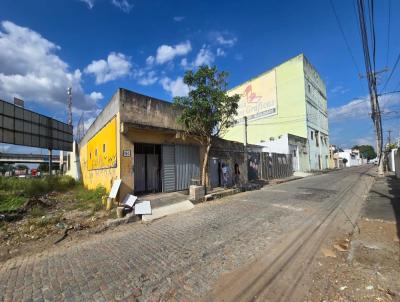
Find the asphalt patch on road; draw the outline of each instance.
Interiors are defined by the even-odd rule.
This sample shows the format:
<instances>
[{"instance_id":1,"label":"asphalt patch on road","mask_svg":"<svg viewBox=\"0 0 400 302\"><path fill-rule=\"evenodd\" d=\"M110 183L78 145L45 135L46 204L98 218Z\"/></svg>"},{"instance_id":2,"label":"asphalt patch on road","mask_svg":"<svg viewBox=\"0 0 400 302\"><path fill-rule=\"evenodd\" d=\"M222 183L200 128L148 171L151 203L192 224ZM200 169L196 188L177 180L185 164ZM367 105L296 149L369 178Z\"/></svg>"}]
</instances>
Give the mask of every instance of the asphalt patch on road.
<instances>
[{"instance_id":1,"label":"asphalt patch on road","mask_svg":"<svg viewBox=\"0 0 400 302\"><path fill-rule=\"evenodd\" d=\"M299 200L304 200L317 202L321 202L325 199L329 198L333 195L337 194L339 192L338 190L324 189L316 188L302 187L297 188L303 190L303 192L297 193L294 197Z\"/></svg>"}]
</instances>

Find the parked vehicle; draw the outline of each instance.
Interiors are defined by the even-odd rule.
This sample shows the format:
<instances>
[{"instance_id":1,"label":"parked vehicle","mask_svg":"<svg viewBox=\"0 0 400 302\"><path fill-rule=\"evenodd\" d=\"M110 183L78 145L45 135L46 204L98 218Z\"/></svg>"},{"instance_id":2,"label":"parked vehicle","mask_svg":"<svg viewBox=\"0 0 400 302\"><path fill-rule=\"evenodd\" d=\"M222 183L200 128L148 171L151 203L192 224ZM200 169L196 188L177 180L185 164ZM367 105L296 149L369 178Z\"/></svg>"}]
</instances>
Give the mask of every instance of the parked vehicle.
<instances>
[{"instance_id":1,"label":"parked vehicle","mask_svg":"<svg viewBox=\"0 0 400 302\"><path fill-rule=\"evenodd\" d=\"M371 159L367 162L371 164L377 165L379 160L378 158L373 158L375 159Z\"/></svg>"}]
</instances>

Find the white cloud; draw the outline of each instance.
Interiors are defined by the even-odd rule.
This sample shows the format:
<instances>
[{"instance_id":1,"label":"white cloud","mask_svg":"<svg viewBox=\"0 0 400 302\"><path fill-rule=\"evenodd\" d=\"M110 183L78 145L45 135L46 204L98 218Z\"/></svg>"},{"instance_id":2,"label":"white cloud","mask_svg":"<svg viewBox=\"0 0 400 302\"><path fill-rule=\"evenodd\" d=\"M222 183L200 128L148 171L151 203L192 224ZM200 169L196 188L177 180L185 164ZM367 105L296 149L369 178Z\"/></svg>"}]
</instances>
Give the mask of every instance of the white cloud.
<instances>
[{"instance_id":1,"label":"white cloud","mask_svg":"<svg viewBox=\"0 0 400 302\"><path fill-rule=\"evenodd\" d=\"M226 52L221 48L217 48L217 56L222 56L222 57L226 56Z\"/></svg>"},{"instance_id":2,"label":"white cloud","mask_svg":"<svg viewBox=\"0 0 400 302\"><path fill-rule=\"evenodd\" d=\"M181 61L181 66L186 69L190 69L204 65L211 65L214 61L215 60L215 56L207 45L203 45L199 52L197 53L196 57L193 62L187 62L189 61L185 58L184 57Z\"/></svg>"},{"instance_id":3,"label":"white cloud","mask_svg":"<svg viewBox=\"0 0 400 302\"><path fill-rule=\"evenodd\" d=\"M130 74L132 65L128 57L121 53L112 52L108 55L107 60L100 60L94 61L85 68L84 72L88 74L93 74L96 79L96 84L102 84L122 77L126 76Z\"/></svg>"},{"instance_id":4,"label":"white cloud","mask_svg":"<svg viewBox=\"0 0 400 302\"><path fill-rule=\"evenodd\" d=\"M147 86L152 85L157 82L158 78L156 75L156 72L152 70L148 71L146 70L139 70L135 75L139 84L143 86Z\"/></svg>"},{"instance_id":5,"label":"white cloud","mask_svg":"<svg viewBox=\"0 0 400 302\"><path fill-rule=\"evenodd\" d=\"M121 10L126 13L129 13L132 9L134 6L133 4L128 1L130 0L111 0L110 3L115 6ZM93 9L94 5L96 0L78 0L80 1L86 4L88 4L87 5L89 9Z\"/></svg>"},{"instance_id":6,"label":"white cloud","mask_svg":"<svg viewBox=\"0 0 400 302\"><path fill-rule=\"evenodd\" d=\"M359 119L366 118L370 117L371 110L369 97L364 97L366 98L355 99L344 105L338 107L330 108L329 111L329 121L334 122L351 119ZM384 95L379 97L379 101L380 107L382 114L390 112L393 106L400 104L400 94L398 93Z\"/></svg>"},{"instance_id":7,"label":"white cloud","mask_svg":"<svg viewBox=\"0 0 400 302\"><path fill-rule=\"evenodd\" d=\"M183 56L189 53L192 49L190 41L186 41L181 43L174 46L164 45L159 46L157 50L157 53L155 57L155 62L158 64L163 64L172 60L176 57L179 56ZM154 62L154 59L151 59L152 56L149 56L146 61L148 60Z\"/></svg>"},{"instance_id":8,"label":"white cloud","mask_svg":"<svg viewBox=\"0 0 400 302\"><path fill-rule=\"evenodd\" d=\"M134 6L134 5L127 0L112 0L112 4L122 10L123 12L128 13L131 11Z\"/></svg>"},{"instance_id":9,"label":"white cloud","mask_svg":"<svg viewBox=\"0 0 400 302\"><path fill-rule=\"evenodd\" d=\"M155 61L155 60L154 56L149 56L148 58L147 56L146 63L148 65L153 65Z\"/></svg>"},{"instance_id":10,"label":"white cloud","mask_svg":"<svg viewBox=\"0 0 400 302\"><path fill-rule=\"evenodd\" d=\"M203 45L203 47L201 48L194 61L194 66L198 67L199 66L205 65L209 65L213 63L215 58L214 55L207 46Z\"/></svg>"},{"instance_id":11,"label":"white cloud","mask_svg":"<svg viewBox=\"0 0 400 302\"><path fill-rule=\"evenodd\" d=\"M176 22L182 22L185 18L185 16L176 16L172 18L174 19L173 20Z\"/></svg>"},{"instance_id":12,"label":"white cloud","mask_svg":"<svg viewBox=\"0 0 400 302\"><path fill-rule=\"evenodd\" d=\"M7 99L11 99L15 96L23 99L28 102L34 102L43 104L49 107L58 108L65 105L67 93L66 92L67 87L72 86L73 100L73 106L82 110L89 110L97 107L98 94L86 95L81 85L81 74L80 70L70 71L68 64L59 58L55 52L61 48L40 35L40 34L28 28L19 26L9 21L2 21L0 31L0 97Z\"/></svg>"},{"instance_id":13,"label":"white cloud","mask_svg":"<svg viewBox=\"0 0 400 302\"><path fill-rule=\"evenodd\" d=\"M185 96L188 94L189 90L188 86L183 82L183 78L181 77L177 77L176 80L171 80L170 78L166 77L162 79L161 78L160 82L163 87L163 89L170 93L173 97L178 96Z\"/></svg>"},{"instance_id":14,"label":"white cloud","mask_svg":"<svg viewBox=\"0 0 400 302\"><path fill-rule=\"evenodd\" d=\"M105 97L101 94L103 93L97 92L92 92L90 95L90 96L92 99L98 101L96 100L100 100L104 98Z\"/></svg>"},{"instance_id":15,"label":"white cloud","mask_svg":"<svg viewBox=\"0 0 400 302\"><path fill-rule=\"evenodd\" d=\"M214 31L212 32L211 33L211 39L215 41L215 43L224 47L232 47L237 43L237 39L233 34L228 31Z\"/></svg>"},{"instance_id":16,"label":"white cloud","mask_svg":"<svg viewBox=\"0 0 400 302\"><path fill-rule=\"evenodd\" d=\"M86 3L89 9L91 9L95 6L94 5L95 0L78 0L85 3Z\"/></svg>"},{"instance_id":17,"label":"white cloud","mask_svg":"<svg viewBox=\"0 0 400 302\"><path fill-rule=\"evenodd\" d=\"M354 139L355 144L353 145L368 145L375 146L375 139L374 135L369 135L371 136L360 138L358 138Z\"/></svg>"},{"instance_id":18,"label":"white cloud","mask_svg":"<svg viewBox=\"0 0 400 302\"><path fill-rule=\"evenodd\" d=\"M332 89L331 88L331 93L334 94L344 94L350 91L350 89L346 88L342 87L344 86L339 85L337 86Z\"/></svg>"}]
</instances>

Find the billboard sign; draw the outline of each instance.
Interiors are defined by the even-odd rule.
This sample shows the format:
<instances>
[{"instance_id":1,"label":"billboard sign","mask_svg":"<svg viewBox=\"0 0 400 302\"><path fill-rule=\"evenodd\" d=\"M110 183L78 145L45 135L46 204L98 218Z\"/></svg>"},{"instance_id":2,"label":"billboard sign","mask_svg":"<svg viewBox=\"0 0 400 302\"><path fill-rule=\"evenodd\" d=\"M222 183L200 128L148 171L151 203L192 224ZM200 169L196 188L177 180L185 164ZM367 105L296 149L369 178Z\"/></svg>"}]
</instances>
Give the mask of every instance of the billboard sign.
<instances>
[{"instance_id":1,"label":"billboard sign","mask_svg":"<svg viewBox=\"0 0 400 302\"><path fill-rule=\"evenodd\" d=\"M73 135L73 127L51 118L34 112L15 105L11 103L0 100L0 143L12 144L56 150L72 151Z\"/></svg>"},{"instance_id":2,"label":"billboard sign","mask_svg":"<svg viewBox=\"0 0 400 302\"><path fill-rule=\"evenodd\" d=\"M21 99L14 97L14 105L21 107L24 107L24 101Z\"/></svg>"},{"instance_id":3,"label":"billboard sign","mask_svg":"<svg viewBox=\"0 0 400 302\"><path fill-rule=\"evenodd\" d=\"M243 123L245 115L249 121L270 116L277 114L277 91L275 70L270 71L229 91L229 95L238 94L241 96L238 106L238 114L236 119L237 123Z\"/></svg>"}]
</instances>

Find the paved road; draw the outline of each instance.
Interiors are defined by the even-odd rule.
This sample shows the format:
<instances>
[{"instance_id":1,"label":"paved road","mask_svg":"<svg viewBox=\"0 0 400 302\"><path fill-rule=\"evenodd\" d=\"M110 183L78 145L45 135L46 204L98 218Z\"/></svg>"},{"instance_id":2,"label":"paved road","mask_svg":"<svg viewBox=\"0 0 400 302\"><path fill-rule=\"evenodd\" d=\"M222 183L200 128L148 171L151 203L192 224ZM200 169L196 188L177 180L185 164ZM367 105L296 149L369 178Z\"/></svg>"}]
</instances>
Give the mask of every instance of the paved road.
<instances>
[{"instance_id":1,"label":"paved road","mask_svg":"<svg viewBox=\"0 0 400 302\"><path fill-rule=\"evenodd\" d=\"M369 165L307 178L279 185L266 187L258 191L247 192L197 206L191 211L164 218L149 224L132 224L93 237L87 241L49 250L41 254L11 259L0 267L0 301L58 301L62 300L75 301L136 301L191 300L201 298L207 300L213 300L212 292L224 273L233 271L253 261L261 255L265 255L290 234L306 224L332 206L333 201L340 199L351 201L343 196L355 196L362 199L361 193L369 188L366 181Z\"/></svg>"}]
</instances>

